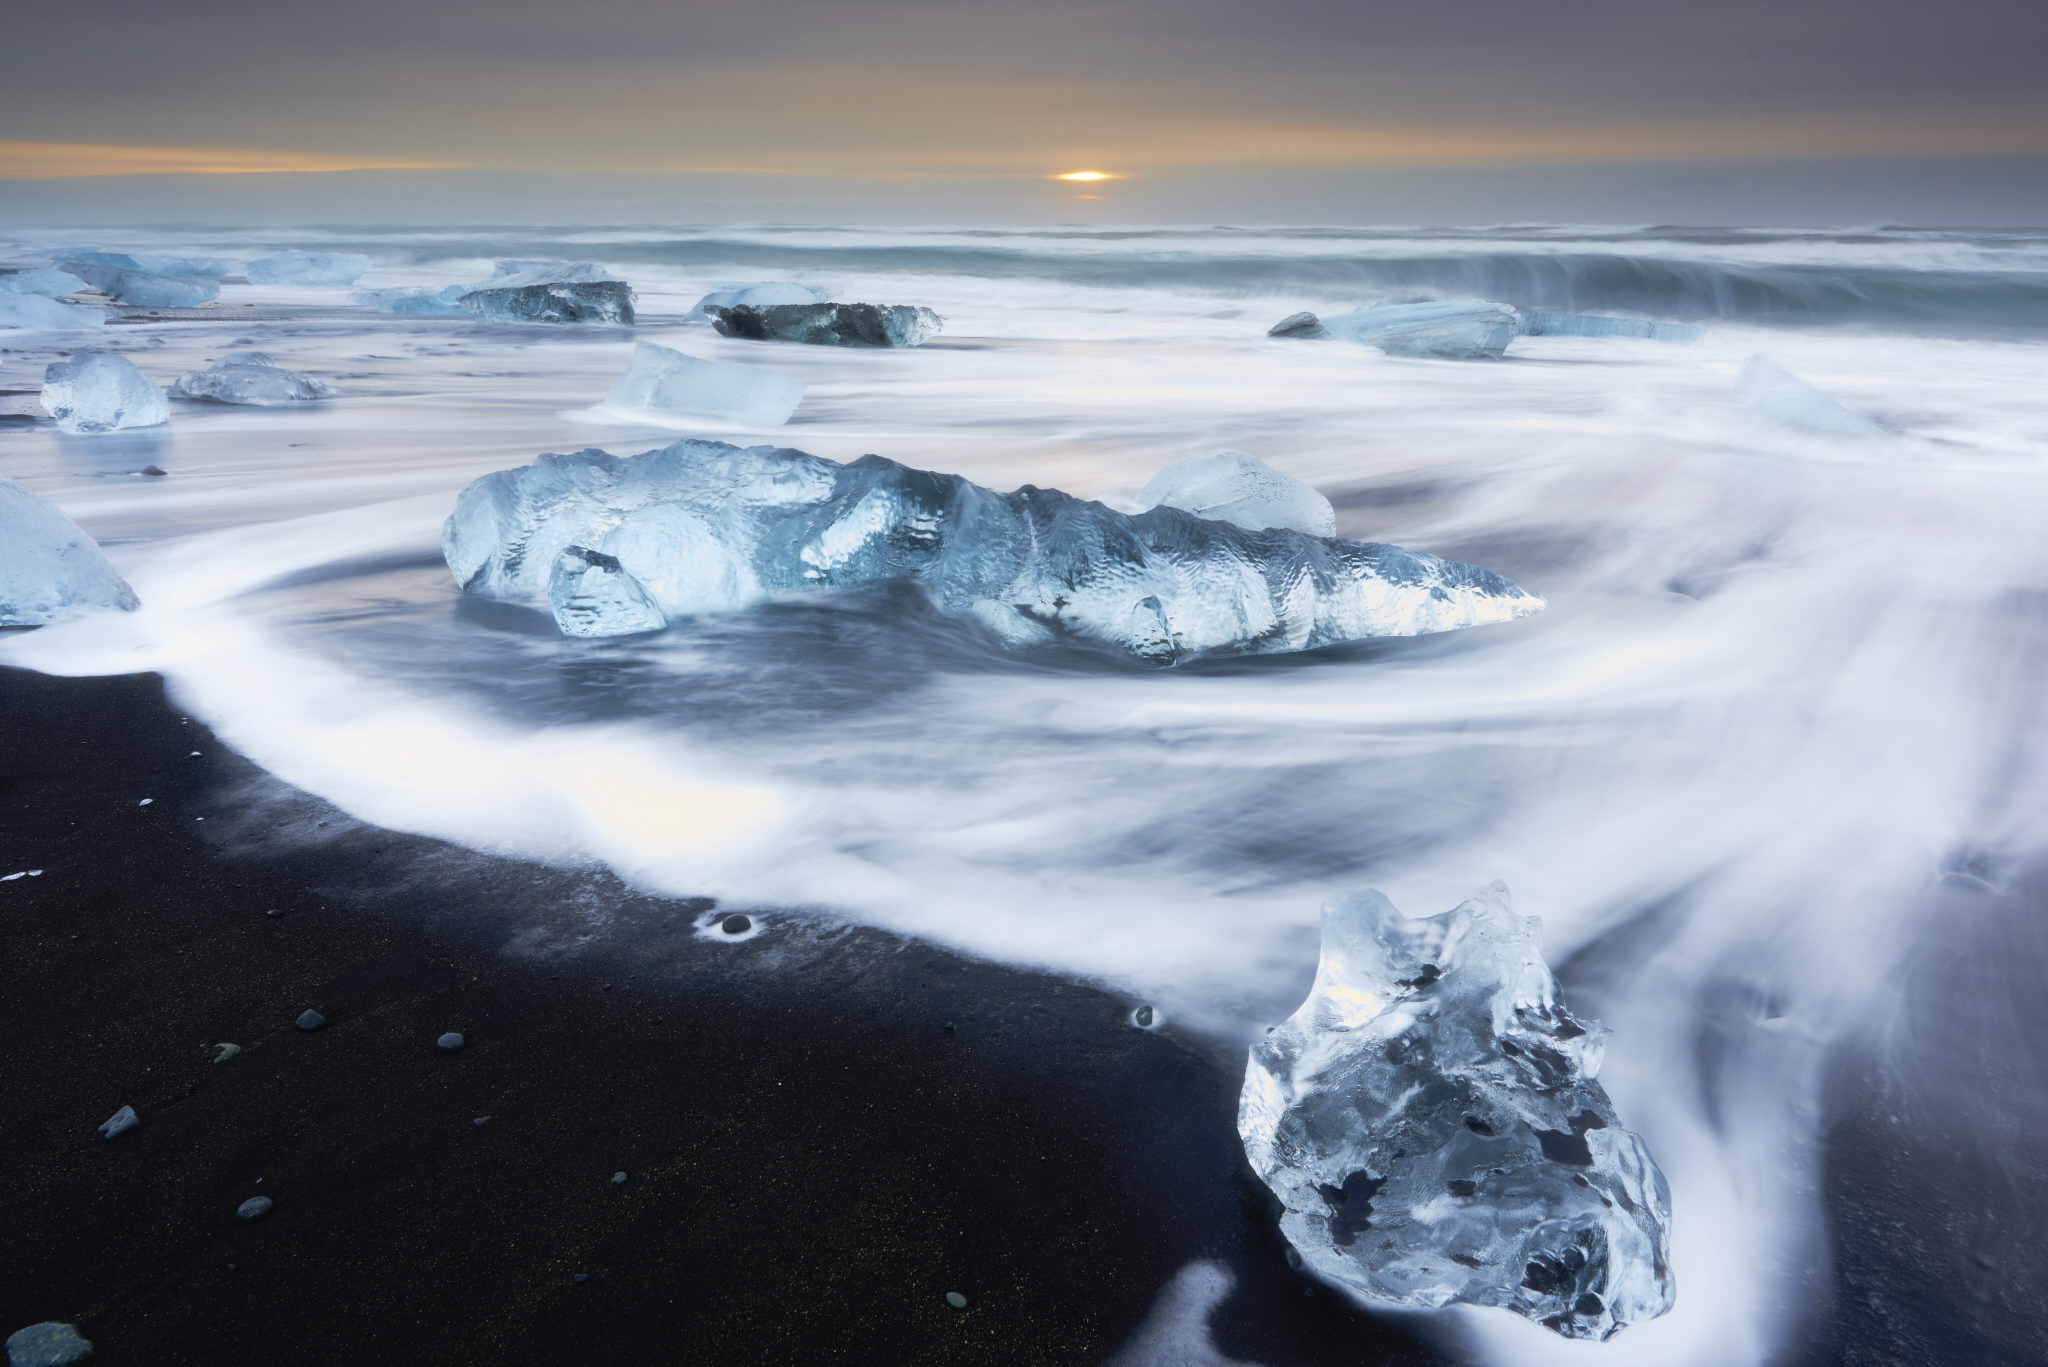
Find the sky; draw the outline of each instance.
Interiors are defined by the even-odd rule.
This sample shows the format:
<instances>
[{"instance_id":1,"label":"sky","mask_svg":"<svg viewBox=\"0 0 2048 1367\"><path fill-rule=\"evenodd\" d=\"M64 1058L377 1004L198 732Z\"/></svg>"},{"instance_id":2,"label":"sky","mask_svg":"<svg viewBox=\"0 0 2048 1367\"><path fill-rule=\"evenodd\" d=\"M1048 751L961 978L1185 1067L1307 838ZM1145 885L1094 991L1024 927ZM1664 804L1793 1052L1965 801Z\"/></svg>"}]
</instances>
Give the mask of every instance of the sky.
<instances>
[{"instance_id":1,"label":"sky","mask_svg":"<svg viewBox=\"0 0 2048 1367\"><path fill-rule=\"evenodd\" d=\"M1892 0L1404 0L589 0L582 3L368 0L346 6L102 0L90 7L22 6L7 23L11 49L53 59L13 63L0 90L0 220L105 214L163 221L224 216L592 220L1380 221L1435 205L1467 221L1613 217L1612 209L1726 205L1725 221L1863 220L2048 223L2048 14L2039 0ZM1072 171L1102 171L1103 181L1056 180Z\"/></svg>"}]
</instances>

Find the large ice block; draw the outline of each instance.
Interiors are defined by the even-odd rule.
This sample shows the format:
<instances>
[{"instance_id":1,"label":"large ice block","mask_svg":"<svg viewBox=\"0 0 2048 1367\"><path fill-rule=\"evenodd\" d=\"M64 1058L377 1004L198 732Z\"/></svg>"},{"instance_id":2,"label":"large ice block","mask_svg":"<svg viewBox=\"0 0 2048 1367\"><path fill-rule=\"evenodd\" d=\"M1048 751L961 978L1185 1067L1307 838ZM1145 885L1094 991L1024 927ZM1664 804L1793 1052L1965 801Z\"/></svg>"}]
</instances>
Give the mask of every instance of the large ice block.
<instances>
[{"instance_id":1,"label":"large ice block","mask_svg":"<svg viewBox=\"0 0 2048 1367\"><path fill-rule=\"evenodd\" d=\"M1773 423L1802 430L1846 437L1873 437L1889 435L1886 429L1869 416L1850 410L1763 355L1750 357L1738 376L1737 402L1753 415Z\"/></svg>"},{"instance_id":2,"label":"large ice block","mask_svg":"<svg viewBox=\"0 0 2048 1367\"><path fill-rule=\"evenodd\" d=\"M593 263L503 261L490 279L479 284L461 298L462 308L473 316L496 322L599 323L633 324L635 295L630 286L605 267Z\"/></svg>"},{"instance_id":3,"label":"large ice block","mask_svg":"<svg viewBox=\"0 0 2048 1367\"><path fill-rule=\"evenodd\" d=\"M31 268L0 274L0 291L17 294L36 295L51 299L59 299L87 287L88 282L70 272L40 268Z\"/></svg>"},{"instance_id":4,"label":"large ice block","mask_svg":"<svg viewBox=\"0 0 2048 1367\"><path fill-rule=\"evenodd\" d=\"M271 357L262 352L243 351L226 354L207 371L183 371L169 389L169 397L234 404L272 406L332 397L335 391L329 383L301 373L280 368Z\"/></svg>"},{"instance_id":5,"label":"large ice block","mask_svg":"<svg viewBox=\"0 0 2048 1367\"><path fill-rule=\"evenodd\" d=\"M601 283L605 282L624 283L616 273L607 267L591 262L576 263L546 260L504 260L496 262L493 274L490 278L471 287L475 289L520 288L536 285Z\"/></svg>"},{"instance_id":6,"label":"large ice block","mask_svg":"<svg viewBox=\"0 0 2048 1367\"><path fill-rule=\"evenodd\" d=\"M36 294L0 293L0 328L63 330L98 328L104 325L105 310L95 306L70 305Z\"/></svg>"},{"instance_id":7,"label":"large ice block","mask_svg":"<svg viewBox=\"0 0 2048 1367\"><path fill-rule=\"evenodd\" d=\"M1630 318L1539 312L1519 310L1519 334L1533 336L1619 337L1644 339L1680 344L1696 342L1705 335L1705 329L1700 326Z\"/></svg>"},{"instance_id":8,"label":"large ice block","mask_svg":"<svg viewBox=\"0 0 2048 1367\"><path fill-rule=\"evenodd\" d=\"M317 253L296 249L289 250L251 261L245 274L251 283L344 286L353 284L371 266L370 258L365 255L350 253Z\"/></svg>"},{"instance_id":9,"label":"large ice block","mask_svg":"<svg viewBox=\"0 0 2048 1367\"><path fill-rule=\"evenodd\" d=\"M1540 954L1541 922L1513 914L1506 888L1497 882L1443 916L1408 919L1377 891L1335 897L1323 910L1321 958L1313 987L1300 1009L1251 1048L1240 1102L1239 1129L1250 1165L1280 1201L1282 1229L1311 1273L1374 1310L1431 1310L1456 1302L1509 1309L1569 1337L1600 1339L1669 1310L1676 1295L1668 1257L1670 1199L1666 1182L1641 1138L1625 1128L1597 1078L1607 1031L1570 1015Z\"/></svg>"},{"instance_id":10,"label":"large ice block","mask_svg":"<svg viewBox=\"0 0 2048 1367\"><path fill-rule=\"evenodd\" d=\"M75 433L97 433L162 424L169 420L167 395L126 358L114 353L82 351L47 367L39 402L63 430Z\"/></svg>"},{"instance_id":11,"label":"large ice block","mask_svg":"<svg viewBox=\"0 0 2048 1367\"><path fill-rule=\"evenodd\" d=\"M638 342L628 368L598 407L621 417L702 419L758 427L782 425L791 416L807 389L803 383L770 369L701 359L654 343Z\"/></svg>"},{"instance_id":12,"label":"large ice block","mask_svg":"<svg viewBox=\"0 0 2048 1367\"><path fill-rule=\"evenodd\" d=\"M1371 345L1391 356L1455 359L1499 359L1518 329L1517 312L1508 305L1480 300L1456 300L1363 308L1320 320L1320 327L1331 337Z\"/></svg>"},{"instance_id":13,"label":"large ice block","mask_svg":"<svg viewBox=\"0 0 2048 1367\"><path fill-rule=\"evenodd\" d=\"M596 450L540 457L533 465L487 475L464 490L443 530L443 552L459 586L485 597L536 601L547 595L561 557L575 546L619 561L606 575L630 578L670 621L698 613L745 608L771 596L906 579L922 582L942 610L978 620L1006 644L1022 645L1068 635L1103 642L1160 665L1202 655L1293 651L1372 636L1420 634L1508 620L1542 609L1542 600L1491 572L1388 546L1317 537L1285 529L1254 531L1168 507L1127 516L1096 503L1029 486L1001 495L952 475L915 470L871 454L846 465L783 448L687 440L625 459ZM594 609L570 614L556 601L558 622L580 634L604 634L606 613ZM560 571L566 583L591 574L588 557ZM613 599L636 601L621 578L604 581Z\"/></svg>"},{"instance_id":14,"label":"large ice block","mask_svg":"<svg viewBox=\"0 0 2048 1367\"><path fill-rule=\"evenodd\" d=\"M350 302L371 307L388 314L462 317L469 316L460 301L474 287L462 285L451 285L443 287L421 286L356 290L349 297Z\"/></svg>"},{"instance_id":15,"label":"large ice block","mask_svg":"<svg viewBox=\"0 0 2048 1367\"><path fill-rule=\"evenodd\" d=\"M1206 519L1227 521L1249 529L1284 528L1320 537L1335 536L1335 512L1328 500L1312 486L1287 476L1245 451L1216 450L1169 465L1155 474L1138 495L1138 501L1148 507L1171 506Z\"/></svg>"},{"instance_id":16,"label":"large ice block","mask_svg":"<svg viewBox=\"0 0 2048 1367\"><path fill-rule=\"evenodd\" d=\"M70 249L59 254L62 259L127 270L163 275L217 280L232 274L235 268L232 262L222 259L119 253L90 250Z\"/></svg>"},{"instance_id":17,"label":"large ice block","mask_svg":"<svg viewBox=\"0 0 2048 1367\"><path fill-rule=\"evenodd\" d=\"M822 302L824 292L805 285L789 282L761 282L752 284L731 286L707 293L690 310L692 315L707 313L709 309L745 306L757 308L781 305L806 305Z\"/></svg>"},{"instance_id":18,"label":"large ice block","mask_svg":"<svg viewBox=\"0 0 2048 1367\"><path fill-rule=\"evenodd\" d=\"M134 270L67 259L59 264L67 271L82 278L117 302L142 308L166 308L195 307L218 298L221 288L213 281Z\"/></svg>"},{"instance_id":19,"label":"large ice block","mask_svg":"<svg viewBox=\"0 0 2048 1367\"><path fill-rule=\"evenodd\" d=\"M99 546L63 512L4 474L0 474L0 626L33 626L58 621L83 612L105 610L133 611L140 605L135 593L107 561Z\"/></svg>"},{"instance_id":20,"label":"large ice block","mask_svg":"<svg viewBox=\"0 0 2048 1367\"><path fill-rule=\"evenodd\" d=\"M915 347L940 332L943 320L931 309L917 306L852 303L811 303L763 305L709 306L705 310L721 334L736 338L857 347Z\"/></svg>"}]
</instances>

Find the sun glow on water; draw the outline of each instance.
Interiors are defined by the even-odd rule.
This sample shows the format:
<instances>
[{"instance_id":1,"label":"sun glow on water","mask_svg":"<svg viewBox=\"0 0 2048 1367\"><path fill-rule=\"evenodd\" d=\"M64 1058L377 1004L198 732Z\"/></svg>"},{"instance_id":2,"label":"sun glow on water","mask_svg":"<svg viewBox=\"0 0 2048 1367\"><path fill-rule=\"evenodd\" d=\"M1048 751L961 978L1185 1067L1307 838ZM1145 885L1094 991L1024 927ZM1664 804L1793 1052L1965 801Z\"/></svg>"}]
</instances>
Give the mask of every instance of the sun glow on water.
<instances>
[{"instance_id":1,"label":"sun glow on water","mask_svg":"<svg viewBox=\"0 0 2048 1367\"><path fill-rule=\"evenodd\" d=\"M1089 170L1085 170L1058 174L1054 179L1072 182L1094 182L1110 180L1120 178L1111 173Z\"/></svg>"}]
</instances>

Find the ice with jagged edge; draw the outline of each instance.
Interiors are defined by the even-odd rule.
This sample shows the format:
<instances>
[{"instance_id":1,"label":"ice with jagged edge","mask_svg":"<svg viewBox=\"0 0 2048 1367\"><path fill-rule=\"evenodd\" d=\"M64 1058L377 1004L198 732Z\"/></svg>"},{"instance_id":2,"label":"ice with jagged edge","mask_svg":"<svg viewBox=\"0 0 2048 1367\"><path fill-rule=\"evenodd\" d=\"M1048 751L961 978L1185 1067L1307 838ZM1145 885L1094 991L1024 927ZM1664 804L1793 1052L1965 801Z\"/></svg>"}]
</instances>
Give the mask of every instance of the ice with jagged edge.
<instances>
[{"instance_id":1,"label":"ice with jagged edge","mask_svg":"<svg viewBox=\"0 0 2048 1367\"><path fill-rule=\"evenodd\" d=\"M1285 528L1324 538L1336 535L1335 512L1328 499L1311 485L1288 476L1246 452L1222 448L1169 465L1154 475L1136 497L1142 507L1174 507L1205 519L1226 521L1248 529Z\"/></svg>"},{"instance_id":2,"label":"ice with jagged edge","mask_svg":"<svg viewBox=\"0 0 2048 1367\"><path fill-rule=\"evenodd\" d=\"M291 249L248 262L246 276L250 283L343 286L352 285L369 269L371 262L369 256L353 253L320 253Z\"/></svg>"},{"instance_id":3,"label":"ice with jagged edge","mask_svg":"<svg viewBox=\"0 0 2048 1367\"><path fill-rule=\"evenodd\" d=\"M1763 355L1751 356L1738 376L1737 402L1752 415L1779 425L1830 435L1852 437L1878 437L1891 435L1878 421L1846 407Z\"/></svg>"},{"instance_id":4,"label":"ice with jagged edge","mask_svg":"<svg viewBox=\"0 0 2048 1367\"><path fill-rule=\"evenodd\" d=\"M169 389L169 397L232 404L271 406L332 397L335 391L326 381L279 367L271 356L259 351L238 351L225 354L207 371L183 371Z\"/></svg>"},{"instance_id":5,"label":"ice with jagged edge","mask_svg":"<svg viewBox=\"0 0 2048 1367\"><path fill-rule=\"evenodd\" d=\"M1255 531L1164 506L1130 516L1056 490L990 491L955 475L916 470L871 454L846 465L785 448L686 439L632 458L590 449L487 475L465 488L443 530L443 551L458 586L488 598L550 602L559 624L579 635L616 635L650 628L635 585L668 623L701 613L741 610L777 597L897 580L919 581L943 611L976 619L1011 647L1042 643L1063 635L1110 644L1157 665L1205 655L1296 651L1365 637L1412 635L1509 620L1540 610L1544 601L1486 570L1392 547L1273 529ZM604 597L580 592L595 567L611 577Z\"/></svg>"},{"instance_id":6,"label":"ice with jagged edge","mask_svg":"<svg viewBox=\"0 0 2048 1367\"><path fill-rule=\"evenodd\" d=\"M944 320L933 310L921 306L856 303L794 303L766 305L709 306L704 309L721 335L751 340L854 347L916 347L940 331Z\"/></svg>"},{"instance_id":7,"label":"ice with jagged edge","mask_svg":"<svg viewBox=\"0 0 2048 1367\"><path fill-rule=\"evenodd\" d=\"M1670 1199L1666 1182L1641 1138L1625 1128L1597 1079L1608 1031L1569 1014L1540 952L1541 921L1513 913L1505 885L1494 883L1456 909L1434 917L1408 919L1376 890L1341 894L1322 909L1322 952L1314 985L1300 1009L1251 1048L1240 1104L1239 1129L1251 1167L1279 1199L1283 1231L1311 1273L1374 1310L1432 1310L1457 1302L1514 1310L1568 1337L1598 1339L1669 1310L1676 1294L1669 1264Z\"/></svg>"},{"instance_id":8,"label":"ice with jagged edge","mask_svg":"<svg viewBox=\"0 0 2048 1367\"><path fill-rule=\"evenodd\" d=\"M460 301L474 287L463 285L451 285L443 287L423 286L398 287L356 290L349 297L350 302L370 307L384 313L399 315L465 317L469 314Z\"/></svg>"},{"instance_id":9,"label":"ice with jagged edge","mask_svg":"<svg viewBox=\"0 0 2048 1367\"><path fill-rule=\"evenodd\" d=\"M219 298L220 286L214 281L183 276L176 276L66 259L59 263L62 269L83 279L118 303L145 308L172 308L195 307Z\"/></svg>"},{"instance_id":10,"label":"ice with jagged edge","mask_svg":"<svg viewBox=\"0 0 2048 1367\"><path fill-rule=\"evenodd\" d=\"M1360 308L1347 313L1321 318L1308 311L1291 315L1269 330L1268 336L1300 338L1333 338L1371 345L1391 356L1449 359L1500 359L1508 343L1517 335L1518 314L1511 306L1484 300L1454 300Z\"/></svg>"},{"instance_id":11,"label":"ice with jagged edge","mask_svg":"<svg viewBox=\"0 0 2048 1367\"><path fill-rule=\"evenodd\" d=\"M68 249L58 254L60 259L160 275L218 280L233 274L235 268L232 262L224 259L106 252L86 249Z\"/></svg>"},{"instance_id":12,"label":"ice with jagged edge","mask_svg":"<svg viewBox=\"0 0 2048 1367\"><path fill-rule=\"evenodd\" d=\"M0 626L38 626L90 611L134 611L140 604L134 592L107 560L97 544L63 512L6 475L0 473Z\"/></svg>"},{"instance_id":13,"label":"ice with jagged edge","mask_svg":"<svg viewBox=\"0 0 2048 1367\"><path fill-rule=\"evenodd\" d=\"M1644 339L1676 344L1689 344L1701 339L1707 330L1696 325L1606 316L1540 312L1520 310L1519 335L1536 336L1615 337Z\"/></svg>"},{"instance_id":14,"label":"ice with jagged edge","mask_svg":"<svg viewBox=\"0 0 2048 1367\"><path fill-rule=\"evenodd\" d=\"M779 426L788 420L806 392L804 383L767 368L701 359L658 344L638 342L628 368L599 405L597 416L663 421L673 419L728 422L754 427Z\"/></svg>"},{"instance_id":15,"label":"ice with jagged edge","mask_svg":"<svg viewBox=\"0 0 2048 1367\"><path fill-rule=\"evenodd\" d=\"M474 286L460 298L461 307L474 317L493 322L602 323L633 324L635 296L630 285L599 264L540 261L501 261L491 278Z\"/></svg>"},{"instance_id":16,"label":"ice with jagged edge","mask_svg":"<svg viewBox=\"0 0 2048 1367\"><path fill-rule=\"evenodd\" d=\"M99 328L104 325L106 314L103 308L81 305L70 305L35 293L0 293L0 327L39 330L69 330Z\"/></svg>"},{"instance_id":17,"label":"ice with jagged edge","mask_svg":"<svg viewBox=\"0 0 2048 1367\"><path fill-rule=\"evenodd\" d=\"M58 300L87 287L88 282L70 272L43 268L29 268L15 271L0 273L0 292L27 295L35 295L54 300Z\"/></svg>"},{"instance_id":18,"label":"ice with jagged edge","mask_svg":"<svg viewBox=\"0 0 2048 1367\"><path fill-rule=\"evenodd\" d=\"M827 291L792 282L758 282L728 286L706 293L689 311L692 316L704 315L712 308L752 307L756 308L781 305L807 305L823 302Z\"/></svg>"},{"instance_id":19,"label":"ice with jagged edge","mask_svg":"<svg viewBox=\"0 0 2048 1367\"><path fill-rule=\"evenodd\" d=\"M64 431L76 433L98 433L163 424L170 420L166 392L151 382L130 360L116 353L82 351L47 366L39 403Z\"/></svg>"}]
</instances>

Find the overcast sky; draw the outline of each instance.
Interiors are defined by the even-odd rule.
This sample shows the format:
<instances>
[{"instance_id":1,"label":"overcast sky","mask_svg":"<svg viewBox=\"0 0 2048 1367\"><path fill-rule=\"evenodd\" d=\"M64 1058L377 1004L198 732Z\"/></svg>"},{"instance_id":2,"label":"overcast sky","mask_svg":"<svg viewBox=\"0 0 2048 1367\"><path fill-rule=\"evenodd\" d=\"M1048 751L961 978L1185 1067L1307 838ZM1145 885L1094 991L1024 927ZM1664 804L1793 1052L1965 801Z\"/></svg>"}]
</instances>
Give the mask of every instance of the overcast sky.
<instances>
[{"instance_id":1,"label":"overcast sky","mask_svg":"<svg viewBox=\"0 0 2048 1367\"><path fill-rule=\"evenodd\" d=\"M845 200L906 213L1132 212L1151 205L1217 218L1251 191L1343 210L1342 187L1428 172L1446 183L1507 183L1530 169L1626 167L1819 165L1870 181L1872 167L1983 166L1978 179L2038 178L2048 149L2048 4L2018 0L1762 0L1683 5L1626 0L736 0L465 3L461 0L375 0L349 5L101 0L90 6L20 6L7 23L10 49L53 59L12 63L0 91L0 175L39 180L0 188L20 206L86 193L48 180L114 172L138 205L176 202L189 172L298 172L287 182L222 187L231 198L285 194L307 174L348 175L351 168L452 167L411 173L430 196L512 175L598 176L666 203L724 205L743 218ZM1084 168L1127 178L1090 184L1047 179Z\"/></svg>"}]
</instances>

